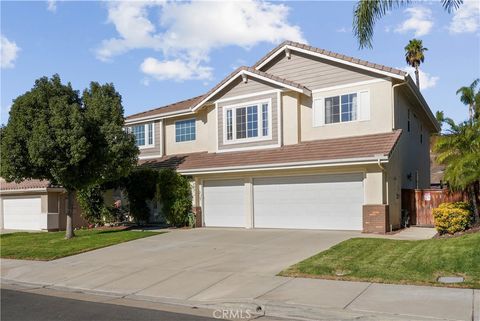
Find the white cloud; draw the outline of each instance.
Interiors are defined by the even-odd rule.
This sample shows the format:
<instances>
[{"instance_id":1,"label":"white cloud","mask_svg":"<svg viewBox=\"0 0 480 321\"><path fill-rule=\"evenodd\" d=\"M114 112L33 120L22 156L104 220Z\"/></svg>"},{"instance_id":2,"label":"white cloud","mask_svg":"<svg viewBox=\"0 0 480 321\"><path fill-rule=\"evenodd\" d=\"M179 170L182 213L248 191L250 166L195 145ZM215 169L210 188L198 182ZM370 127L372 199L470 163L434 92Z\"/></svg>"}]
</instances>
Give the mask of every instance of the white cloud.
<instances>
[{"instance_id":1,"label":"white cloud","mask_svg":"<svg viewBox=\"0 0 480 321\"><path fill-rule=\"evenodd\" d=\"M423 36L429 34L434 24L431 9L424 7L413 7L411 8L407 8L404 12L408 14L409 18L396 27L395 32L404 33L409 31L413 31L416 37Z\"/></svg>"},{"instance_id":2,"label":"white cloud","mask_svg":"<svg viewBox=\"0 0 480 321\"><path fill-rule=\"evenodd\" d=\"M16 44L15 42L11 41L4 36L2 34L0 37L0 64L1 68L12 68L14 67L14 63L20 50L20 49Z\"/></svg>"},{"instance_id":3,"label":"white cloud","mask_svg":"<svg viewBox=\"0 0 480 321\"><path fill-rule=\"evenodd\" d=\"M448 28L451 33L470 33L475 32L480 29L480 2L477 0L466 0L454 14L451 22Z\"/></svg>"},{"instance_id":4,"label":"white cloud","mask_svg":"<svg viewBox=\"0 0 480 321\"><path fill-rule=\"evenodd\" d=\"M352 31L352 29L350 28L343 27L336 29L336 32L341 33L347 33Z\"/></svg>"},{"instance_id":5,"label":"white cloud","mask_svg":"<svg viewBox=\"0 0 480 321\"><path fill-rule=\"evenodd\" d=\"M430 75L430 74L419 69L419 73L420 87L422 90L426 90L426 89L435 87L439 78L440 77ZM411 67L412 66L408 66L403 68L403 70L409 73L414 80L415 80L415 68Z\"/></svg>"},{"instance_id":6,"label":"white cloud","mask_svg":"<svg viewBox=\"0 0 480 321\"><path fill-rule=\"evenodd\" d=\"M142 72L159 80L169 80L182 81L190 79L212 79L212 68L195 63L187 62L180 59L160 61L151 57L147 57L140 66Z\"/></svg>"},{"instance_id":7,"label":"white cloud","mask_svg":"<svg viewBox=\"0 0 480 321\"><path fill-rule=\"evenodd\" d=\"M55 0L47 0L47 10L52 12L55 13L57 9L57 1Z\"/></svg>"},{"instance_id":8,"label":"white cloud","mask_svg":"<svg viewBox=\"0 0 480 321\"><path fill-rule=\"evenodd\" d=\"M118 37L105 40L96 51L97 58L104 61L134 49L152 49L158 51L162 59L153 61L151 57L146 59L143 63L141 69L159 70L160 65L163 71L155 74L157 79L172 79L173 69L178 68L177 73L181 79L207 79L211 77L211 68L206 65L209 61L211 51L220 48L233 45L248 49L262 42L266 42L276 44L286 39L295 41L306 42L299 27L288 23L289 8L283 4L263 2L255 0L243 1L219 2L212 1L180 2L149 1L145 2L108 2L108 21L114 25L118 33ZM158 13L158 20L154 20L150 14L153 12Z\"/></svg>"}]
</instances>

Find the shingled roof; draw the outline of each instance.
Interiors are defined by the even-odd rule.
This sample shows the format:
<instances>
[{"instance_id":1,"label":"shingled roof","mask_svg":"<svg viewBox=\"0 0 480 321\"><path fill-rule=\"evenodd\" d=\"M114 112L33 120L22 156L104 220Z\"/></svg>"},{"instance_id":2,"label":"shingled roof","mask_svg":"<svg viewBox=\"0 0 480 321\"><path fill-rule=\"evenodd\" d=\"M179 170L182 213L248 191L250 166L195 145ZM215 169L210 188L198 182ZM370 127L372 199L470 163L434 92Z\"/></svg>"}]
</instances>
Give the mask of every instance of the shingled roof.
<instances>
[{"instance_id":1,"label":"shingled roof","mask_svg":"<svg viewBox=\"0 0 480 321\"><path fill-rule=\"evenodd\" d=\"M232 152L212 153L203 152L168 156L156 159L140 160L139 164L143 166L157 168L174 168L181 172L191 172L195 170L203 170L223 168L241 167L259 167L267 165L285 165L304 162L341 161L352 159L379 157L389 157L397 142L401 134L401 130L397 130L389 133L373 134L369 135L319 140L307 142L303 142L299 144L261 150Z\"/></svg>"},{"instance_id":2,"label":"shingled roof","mask_svg":"<svg viewBox=\"0 0 480 321\"><path fill-rule=\"evenodd\" d=\"M405 76L408 74L406 72L398 69L360 59L338 53L319 48L304 44L296 42L290 41L284 41L279 45L268 53L257 62L253 67L256 68L266 61L268 59L275 53L282 48L286 46L289 46L297 48L302 49L328 56L334 58L343 60L346 62L358 64L367 67L377 69L377 70L391 73L396 74L400 76Z\"/></svg>"},{"instance_id":3,"label":"shingled roof","mask_svg":"<svg viewBox=\"0 0 480 321\"><path fill-rule=\"evenodd\" d=\"M35 179L29 180L25 180L19 183L11 182L7 182L3 179L1 179L0 182L0 191L15 190L41 189L52 187L49 181L47 180L39 180Z\"/></svg>"}]
</instances>

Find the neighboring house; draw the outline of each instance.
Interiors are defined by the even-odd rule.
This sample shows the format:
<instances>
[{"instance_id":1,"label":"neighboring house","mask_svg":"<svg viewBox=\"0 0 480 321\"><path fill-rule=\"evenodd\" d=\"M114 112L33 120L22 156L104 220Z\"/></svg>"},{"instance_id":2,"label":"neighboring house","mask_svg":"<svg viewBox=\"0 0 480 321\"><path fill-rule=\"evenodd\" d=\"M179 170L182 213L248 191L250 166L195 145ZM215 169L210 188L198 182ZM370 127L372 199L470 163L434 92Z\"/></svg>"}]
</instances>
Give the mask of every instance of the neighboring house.
<instances>
[{"instance_id":1,"label":"neighboring house","mask_svg":"<svg viewBox=\"0 0 480 321\"><path fill-rule=\"evenodd\" d=\"M53 186L47 181L41 180L27 180L20 183L8 183L0 178L0 228L5 229L32 230L64 230L66 225L66 214L68 203L66 191L62 188ZM87 224L80 215L80 209L78 203L74 202L74 208L73 225L78 228Z\"/></svg>"},{"instance_id":2,"label":"neighboring house","mask_svg":"<svg viewBox=\"0 0 480 321\"><path fill-rule=\"evenodd\" d=\"M362 230L366 232L384 233L401 226L401 189L426 188L430 187L430 135L439 131L439 126L422 95L408 74L403 71L301 44L287 41L275 48L252 67L240 67L204 95L159 108L128 116L125 125L136 135L136 142L141 151L140 164L157 168L174 167L179 173L192 177L193 202L198 224L209 227L221 227Z\"/></svg>"}]
</instances>

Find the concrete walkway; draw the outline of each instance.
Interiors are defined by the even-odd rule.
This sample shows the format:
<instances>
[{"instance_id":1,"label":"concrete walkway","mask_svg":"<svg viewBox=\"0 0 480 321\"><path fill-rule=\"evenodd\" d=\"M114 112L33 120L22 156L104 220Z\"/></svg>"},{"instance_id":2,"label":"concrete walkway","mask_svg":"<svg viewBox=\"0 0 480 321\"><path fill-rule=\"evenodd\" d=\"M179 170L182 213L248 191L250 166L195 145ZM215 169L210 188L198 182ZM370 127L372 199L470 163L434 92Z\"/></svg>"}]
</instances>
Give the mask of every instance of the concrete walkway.
<instances>
[{"instance_id":1,"label":"concrete walkway","mask_svg":"<svg viewBox=\"0 0 480 321\"><path fill-rule=\"evenodd\" d=\"M1 268L2 282L55 289L80 291L131 299L210 308L225 307L249 309L259 314L291 318L342 320L356 319L365 320L479 320L480 294L478 290L378 284L363 282L347 282L326 280L279 277L275 275L284 268L350 237L365 236L355 232L215 229L177 230L175 231L49 262L39 262L15 260L2 260Z\"/></svg>"}]
</instances>

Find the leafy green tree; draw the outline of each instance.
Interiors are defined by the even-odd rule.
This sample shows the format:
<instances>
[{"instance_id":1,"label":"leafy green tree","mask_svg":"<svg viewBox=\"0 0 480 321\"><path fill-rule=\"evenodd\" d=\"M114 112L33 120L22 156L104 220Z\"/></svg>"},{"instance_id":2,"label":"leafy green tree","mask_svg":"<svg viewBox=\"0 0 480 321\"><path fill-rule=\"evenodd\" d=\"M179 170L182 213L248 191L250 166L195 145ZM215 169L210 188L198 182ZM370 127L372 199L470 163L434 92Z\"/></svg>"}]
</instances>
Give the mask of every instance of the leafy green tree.
<instances>
[{"instance_id":1,"label":"leafy green tree","mask_svg":"<svg viewBox=\"0 0 480 321\"><path fill-rule=\"evenodd\" d=\"M423 53L429 49L424 47L423 46L422 40L412 39L404 49L405 49L405 56L407 64L411 66L415 69L415 75L417 87L420 88L419 69L420 64L424 62L425 57Z\"/></svg>"},{"instance_id":2,"label":"leafy green tree","mask_svg":"<svg viewBox=\"0 0 480 321\"><path fill-rule=\"evenodd\" d=\"M83 101L79 96L79 92L73 89L70 83L62 84L60 77L56 74L51 78L43 77L35 81L34 88L15 99L12 106L8 123L2 132L0 175L7 180L19 182L26 179L44 179L66 188L68 195L68 205L66 227L66 239L74 237L72 221L73 211L73 201L75 192L96 184L127 175L137 160L138 150L135 145L133 136L123 130L124 119L120 96L115 90L112 84L100 85L94 82L83 94Z\"/></svg>"},{"instance_id":3,"label":"leafy green tree","mask_svg":"<svg viewBox=\"0 0 480 321\"><path fill-rule=\"evenodd\" d=\"M389 11L401 7L409 5L413 1L409 0L359 0L354 9L353 32L359 43L359 48L372 47L372 41L375 23L385 15ZM459 8L459 7L463 2L463 0L441 0L443 8L449 13Z\"/></svg>"},{"instance_id":4,"label":"leafy green tree","mask_svg":"<svg viewBox=\"0 0 480 321\"><path fill-rule=\"evenodd\" d=\"M438 153L437 158L437 162L446 165L444 175L445 179L453 190L466 190L469 194L474 212L474 221L479 222L479 208L478 204L479 200L480 164L480 121L472 121L456 124L452 119L441 117L441 114L437 114L442 122L450 126L446 134L439 136L433 149Z\"/></svg>"},{"instance_id":5,"label":"leafy green tree","mask_svg":"<svg viewBox=\"0 0 480 321\"><path fill-rule=\"evenodd\" d=\"M458 89L456 93L458 96L460 93L460 101L469 107L469 117L470 121L473 121L473 118L477 118L477 121L480 116L480 90L475 89L480 82L480 78L476 78L469 86L464 86Z\"/></svg>"}]
</instances>

